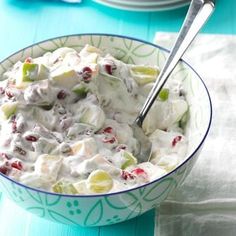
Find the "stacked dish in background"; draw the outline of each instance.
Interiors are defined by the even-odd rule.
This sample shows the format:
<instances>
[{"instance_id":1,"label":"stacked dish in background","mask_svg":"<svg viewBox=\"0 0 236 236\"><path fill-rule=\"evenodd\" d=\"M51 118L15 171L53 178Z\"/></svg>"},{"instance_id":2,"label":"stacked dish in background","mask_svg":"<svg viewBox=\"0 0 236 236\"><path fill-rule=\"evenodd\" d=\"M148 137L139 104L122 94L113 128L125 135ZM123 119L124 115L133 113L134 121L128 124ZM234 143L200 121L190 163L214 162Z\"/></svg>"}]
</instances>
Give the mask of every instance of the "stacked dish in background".
<instances>
[{"instance_id":1,"label":"stacked dish in background","mask_svg":"<svg viewBox=\"0 0 236 236\"><path fill-rule=\"evenodd\" d=\"M191 0L144 0L146 1L140 0L94 0L94 1L102 4L108 6L116 8L125 10L138 11L157 11L168 10L177 8L185 6L189 4Z\"/></svg>"}]
</instances>

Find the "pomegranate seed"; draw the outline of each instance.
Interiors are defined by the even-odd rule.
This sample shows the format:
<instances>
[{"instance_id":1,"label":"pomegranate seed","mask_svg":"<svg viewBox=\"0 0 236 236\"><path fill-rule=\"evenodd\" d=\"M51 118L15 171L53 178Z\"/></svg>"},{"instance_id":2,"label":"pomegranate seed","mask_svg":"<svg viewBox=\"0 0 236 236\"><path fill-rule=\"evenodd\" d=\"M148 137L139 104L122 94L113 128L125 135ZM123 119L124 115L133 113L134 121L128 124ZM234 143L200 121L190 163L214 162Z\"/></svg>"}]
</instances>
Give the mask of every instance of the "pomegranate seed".
<instances>
[{"instance_id":1,"label":"pomegranate seed","mask_svg":"<svg viewBox=\"0 0 236 236\"><path fill-rule=\"evenodd\" d=\"M0 88L0 94L4 94L5 92L5 91L1 86Z\"/></svg>"},{"instance_id":2,"label":"pomegranate seed","mask_svg":"<svg viewBox=\"0 0 236 236\"><path fill-rule=\"evenodd\" d=\"M17 132L17 125L16 118L14 115L12 118L12 132L15 133Z\"/></svg>"},{"instance_id":3,"label":"pomegranate seed","mask_svg":"<svg viewBox=\"0 0 236 236\"><path fill-rule=\"evenodd\" d=\"M15 146L14 151L14 152L18 152L20 155L25 156L26 155L26 151L21 148L17 146Z\"/></svg>"},{"instance_id":4,"label":"pomegranate seed","mask_svg":"<svg viewBox=\"0 0 236 236\"><path fill-rule=\"evenodd\" d=\"M121 176L124 180L133 179L136 177L130 173L126 171L122 170Z\"/></svg>"},{"instance_id":5,"label":"pomegranate seed","mask_svg":"<svg viewBox=\"0 0 236 236\"><path fill-rule=\"evenodd\" d=\"M114 62L113 61L109 61L107 62L109 63L104 65L105 69L108 74L112 75L114 70L117 69L117 68Z\"/></svg>"},{"instance_id":6,"label":"pomegranate seed","mask_svg":"<svg viewBox=\"0 0 236 236\"><path fill-rule=\"evenodd\" d=\"M39 139L38 138L32 135L29 135L24 138L28 141L35 142Z\"/></svg>"},{"instance_id":7,"label":"pomegranate seed","mask_svg":"<svg viewBox=\"0 0 236 236\"><path fill-rule=\"evenodd\" d=\"M112 127L107 127L103 129L103 133L112 133L113 131Z\"/></svg>"},{"instance_id":8,"label":"pomegranate seed","mask_svg":"<svg viewBox=\"0 0 236 236\"><path fill-rule=\"evenodd\" d=\"M91 79L92 75L92 71L90 67L84 67L81 72L78 73L81 75L82 75L82 77L85 82L89 82Z\"/></svg>"},{"instance_id":9,"label":"pomegranate seed","mask_svg":"<svg viewBox=\"0 0 236 236\"><path fill-rule=\"evenodd\" d=\"M15 168L19 170L22 170L23 167L21 162L19 161L14 161L11 165L11 167Z\"/></svg>"},{"instance_id":10,"label":"pomegranate seed","mask_svg":"<svg viewBox=\"0 0 236 236\"><path fill-rule=\"evenodd\" d=\"M121 144L116 147L116 151L118 152L122 150L126 150L127 148L128 147L124 144Z\"/></svg>"},{"instance_id":11,"label":"pomegranate seed","mask_svg":"<svg viewBox=\"0 0 236 236\"><path fill-rule=\"evenodd\" d=\"M176 136L172 141L172 147L175 147L178 142L181 141L182 137L183 136Z\"/></svg>"},{"instance_id":12,"label":"pomegranate seed","mask_svg":"<svg viewBox=\"0 0 236 236\"><path fill-rule=\"evenodd\" d=\"M8 98L10 98L14 97L14 95L11 91L7 90L6 89L5 94L6 94Z\"/></svg>"},{"instance_id":13,"label":"pomegranate seed","mask_svg":"<svg viewBox=\"0 0 236 236\"><path fill-rule=\"evenodd\" d=\"M108 143L113 144L116 140L116 138L114 136L110 138L109 137L105 137L102 141L105 143Z\"/></svg>"},{"instance_id":14,"label":"pomegranate seed","mask_svg":"<svg viewBox=\"0 0 236 236\"><path fill-rule=\"evenodd\" d=\"M28 57L25 59L25 63L31 63L32 62L32 58L30 57Z\"/></svg>"},{"instance_id":15,"label":"pomegranate seed","mask_svg":"<svg viewBox=\"0 0 236 236\"><path fill-rule=\"evenodd\" d=\"M5 166L0 166L0 173L5 174L3 175L7 175L9 172L9 168Z\"/></svg>"},{"instance_id":16,"label":"pomegranate seed","mask_svg":"<svg viewBox=\"0 0 236 236\"><path fill-rule=\"evenodd\" d=\"M108 64L105 64L104 66L107 73L111 75L112 75L112 66Z\"/></svg>"},{"instance_id":17,"label":"pomegranate seed","mask_svg":"<svg viewBox=\"0 0 236 236\"><path fill-rule=\"evenodd\" d=\"M141 176L145 178L145 180L148 176L146 172L141 168L137 168L133 170L132 169L131 173L137 176Z\"/></svg>"},{"instance_id":18,"label":"pomegranate seed","mask_svg":"<svg viewBox=\"0 0 236 236\"><path fill-rule=\"evenodd\" d=\"M57 98L61 100L66 98L67 95L65 91L63 90L59 91L59 93L57 94Z\"/></svg>"},{"instance_id":19,"label":"pomegranate seed","mask_svg":"<svg viewBox=\"0 0 236 236\"><path fill-rule=\"evenodd\" d=\"M5 159L10 159L8 155L5 153L0 153L0 156Z\"/></svg>"}]
</instances>

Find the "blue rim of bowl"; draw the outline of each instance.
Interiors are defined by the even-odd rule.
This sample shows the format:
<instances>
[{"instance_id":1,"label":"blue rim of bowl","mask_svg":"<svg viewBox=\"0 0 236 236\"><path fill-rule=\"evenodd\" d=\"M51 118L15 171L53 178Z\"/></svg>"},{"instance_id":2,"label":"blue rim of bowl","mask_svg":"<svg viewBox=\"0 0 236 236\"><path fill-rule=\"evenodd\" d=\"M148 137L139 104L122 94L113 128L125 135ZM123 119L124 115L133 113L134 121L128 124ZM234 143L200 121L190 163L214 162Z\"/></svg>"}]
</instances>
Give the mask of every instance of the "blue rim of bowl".
<instances>
[{"instance_id":1,"label":"blue rim of bowl","mask_svg":"<svg viewBox=\"0 0 236 236\"><path fill-rule=\"evenodd\" d=\"M203 80L200 76L193 68L193 67L186 62L182 59L180 61L187 65L197 76L200 80L205 88L208 96L210 108L210 112L209 123L206 131L200 143L194 151L184 161L173 170L164 175L157 179L142 185L138 186L139 187L130 188L126 190L115 192L100 194L81 195L77 194L78 195L68 194L63 194L51 192L44 190L31 187L18 182L1 173L0 172L0 176L1 176L18 185L36 192L40 192L40 193L58 196L65 197L82 198L86 198L103 197L116 195L121 194L132 191L142 188L144 188L161 180L167 177L178 170L179 169L184 165L198 152L205 140L209 132L212 120L212 104L209 92ZM44 40L33 44L17 51L1 61L0 60L0 64L22 51L42 43L65 37L88 36L100 36L113 37L127 39L143 43L152 46L168 53L170 52L169 50L158 45L139 39L132 37L114 34L102 33L85 33L81 34L75 34L60 36Z\"/></svg>"}]
</instances>

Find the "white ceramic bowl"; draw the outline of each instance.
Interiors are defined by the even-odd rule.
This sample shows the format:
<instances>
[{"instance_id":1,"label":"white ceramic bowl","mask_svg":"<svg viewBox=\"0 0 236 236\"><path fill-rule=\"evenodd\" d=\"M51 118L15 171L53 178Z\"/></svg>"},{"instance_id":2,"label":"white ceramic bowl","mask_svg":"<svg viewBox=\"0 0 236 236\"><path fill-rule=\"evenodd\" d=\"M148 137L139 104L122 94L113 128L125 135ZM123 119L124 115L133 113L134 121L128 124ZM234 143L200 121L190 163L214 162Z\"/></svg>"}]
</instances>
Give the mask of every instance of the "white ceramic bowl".
<instances>
[{"instance_id":1,"label":"white ceramic bowl","mask_svg":"<svg viewBox=\"0 0 236 236\"><path fill-rule=\"evenodd\" d=\"M165 200L169 193L177 187L185 178L192 168L200 152L203 143L207 135L211 123L212 109L209 94L205 85L197 73L185 62L181 62L174 71L172 76L177 78L184 78L184 87L187 92L187 100L189 104L190 119L186 128L186 134L189 140L188 154L186 158L177 168L166 175L142 186L124 191L114 193L99 195L66 195L53 193L32 188L16 182L0 173L0 189L14 201L19 205L28 211L46 219L62 223L86 226L96 226L112 224L130 219L139 215L149 210ZM128 63L157 65L161 68L168 53L165 49L150 43L127 37L113 35L99 34L87 34L83 35L74 35L61 37L48 40L38 43L21 50L5 59L0 64L0 74L2 74L11 66L19 60L24 60L27 56L37 57L48 51L52 51L60 47L72 47L79 50L86 44L90 44L107 51L111 52L115 57Z\"/></svg>"}]
</instances>

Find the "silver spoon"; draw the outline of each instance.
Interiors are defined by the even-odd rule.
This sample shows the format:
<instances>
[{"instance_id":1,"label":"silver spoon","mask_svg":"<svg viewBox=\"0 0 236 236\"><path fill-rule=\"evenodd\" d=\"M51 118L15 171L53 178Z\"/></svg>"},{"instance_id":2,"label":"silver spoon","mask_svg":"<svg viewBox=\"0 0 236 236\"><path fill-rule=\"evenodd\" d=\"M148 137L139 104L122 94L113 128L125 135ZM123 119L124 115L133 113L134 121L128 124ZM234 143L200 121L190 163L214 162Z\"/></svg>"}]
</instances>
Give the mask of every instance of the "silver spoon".
<instances>
[{"instance_id":1,"label":"silver spoon","mask_svg":"<svg viewBox=\"0 0 236 236\"><path fill-rule=\"evenodd\" d=\"M210 16L214 10L215 6L215 0L192 0L188 11L185 19L175 43L166 61L164 66L161 71L158 78L155 83L146 100L141 110L132 126L134 137L138 140L139 146L139 152L136 156L139 162L149 161L151 154L152 145L148 138L144 133L142 129L142 125L145 118L152 105L172 72L176 66L182 56L200 30L207 21Z\"/></svg>"}]
</instances>

